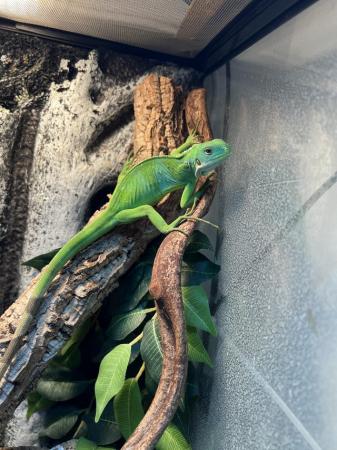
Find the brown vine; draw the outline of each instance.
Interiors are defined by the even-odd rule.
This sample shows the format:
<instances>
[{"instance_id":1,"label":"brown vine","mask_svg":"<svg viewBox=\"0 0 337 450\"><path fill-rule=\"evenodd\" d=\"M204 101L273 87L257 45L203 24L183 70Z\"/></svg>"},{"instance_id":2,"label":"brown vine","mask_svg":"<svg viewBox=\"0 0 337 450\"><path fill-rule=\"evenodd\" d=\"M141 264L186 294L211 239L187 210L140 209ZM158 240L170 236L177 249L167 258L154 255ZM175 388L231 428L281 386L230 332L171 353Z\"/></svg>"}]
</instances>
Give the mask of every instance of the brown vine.
<instances>
[{"instance_id":1,"label":"brown vine","mask_svg":"<svg viewBox=\"0 0 337 450\"><path fill-rule=\"evenodd\" d=\"M122 450L148 450L153 448L176 412L180 398L183 394L188 366L187 353L187 346L184 313L181 291L181 262L188 240L196 225L196 221L187 221L178 227L187 234L185 235L179 232L172 232L165 238L160 247L155 258L150 286L150 292L156 303L163 356L163 366L160 381L154 398L144 418L122 448ZM207 117L204 89L196 89L188 95L185 108L186 120L190 131L196 128L203 140L211 140L211 132ZM214 196L216 185L216 174L213 175L210 185L201 199L192 217L197 218L206 214Z\"/></svg>"}]
</instances>

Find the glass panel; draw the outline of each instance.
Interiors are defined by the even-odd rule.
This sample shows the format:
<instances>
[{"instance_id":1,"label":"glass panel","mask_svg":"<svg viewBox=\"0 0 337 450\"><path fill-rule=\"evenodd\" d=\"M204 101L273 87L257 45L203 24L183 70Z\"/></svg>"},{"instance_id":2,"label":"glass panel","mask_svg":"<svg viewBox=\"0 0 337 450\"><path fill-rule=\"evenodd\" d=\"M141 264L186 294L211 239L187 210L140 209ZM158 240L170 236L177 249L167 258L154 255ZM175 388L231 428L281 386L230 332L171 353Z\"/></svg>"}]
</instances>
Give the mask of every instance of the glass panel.
<instances>
[{"instance_id":1,"label":"glass panel","mask_svg":"<svg viewBox=\"0 0 337 450\"><path fill-rule=\"evenodd\" d=\"M215 298L219 339L210 341L210 351L215 362L215 371L204 371L202 403L196 416L193 433L193 450L246 449L284 449L291 450L320 449L337 449L337 121L337 4L332 0L321 0L253 46L230 63L228 140L233 145L233 154L226 163L219 189L218 200L212 212L224 229L218 252L222 268ZM226 70L224 66L205 81L210 93L211 116L216 134L221 135L226 111Z\"/></svg>"}]
</instances>

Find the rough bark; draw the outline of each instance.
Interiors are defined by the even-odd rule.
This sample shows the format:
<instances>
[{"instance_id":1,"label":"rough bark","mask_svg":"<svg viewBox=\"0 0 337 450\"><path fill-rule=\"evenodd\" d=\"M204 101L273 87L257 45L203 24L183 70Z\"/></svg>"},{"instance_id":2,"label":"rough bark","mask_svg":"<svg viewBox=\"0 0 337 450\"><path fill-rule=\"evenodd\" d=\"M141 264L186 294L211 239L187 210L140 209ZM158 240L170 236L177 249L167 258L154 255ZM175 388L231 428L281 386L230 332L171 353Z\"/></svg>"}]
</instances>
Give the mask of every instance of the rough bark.
<instances>
[{"instance_id":1,"label":"rough bark","mask_svg":"<svg viewBox=\"0 0 337 450\"><path fill-rule=\"evenodd\" d=\"M183 106L184 94L182 87L173 85L167 77L159 77L154 74L149 76L135 92L135 139L134 144L137 155L135 162L136 163L143 159L145 155L157 156L163 154L168 154L169 150L177 147L183 141L183 137L186 136L186 131L184 119L184 110Z\"/></svg>"},{"instance_id":2,"label":"rough bark","mask_svg":"<svg viewBox=\"0 0 337 450\"><path fill-rule=\"evenodd\" d=\"M117 285L117 280L137 259L151 239L158 234L144 221L125 227L119 227L110 235L103 238L78 255L64 269L56 278L45 296L34 325L28 335L26 341L14 359L1 387L0 396L0 425L2 430L18 404L29 390L33 387L42 371L72 333L73 329L97 311L106 295ZM153 130L161 129L164 137L166 129L170 129L172 123L175 123L176 139L167 139L169 151L173 148L182 136L185 125L181 114L177 120L174 108L168 107L167 90L175 91L172 82L158 75L151 76L159 88L154 91L151 104L153 108L161 107L165 114L159 114L158 121L153 120ZM1 316L0 329L1 348L3 352L16 327L34 284L34 280L12 306ZM161 208L162 212L167 212L170 220L175 214L177 202L171 197ZM142 157L145 158L160 151L158 139L154 144L150 155L145 152L140 138L135 138L142 150ZM172 78L179 74L176 78L182 79L186 84L191 77L191 72L171 70ZM136 118L136 130L148 127L147 118L141 115ZM109 111L108 102L112 100L103 96L99 107ZM93 134L83 132L89 149L90 138ZM134 103L137 110L137 95ZM136 145L136 158L139 151ZM139 121L144 122L141 127ZM158 128L158 123L163 125Z\"/></svg>"},{"instance_id":3,"label":"rough bark","mask_svg":"<svg viewBox=\"0 0 337 450\"><path fill-rule=\"evenodd\" d=\"M181 292L181 263L185 248L188 242L188 238L194 230L196 222L188 221L178 227L188 235L177 232L171 232L163 241L157 253L153 268L150 286L150 292L155 299L158 317L163 355L163 365L160 381L154 398L142 421L122 448L124 450L148 450L153 448L176 412L180 398L183 394L188 365L187 354L187 346L183 304ZM186 120L190 131L196 129L203 140L208 140L212 137L207 115L204 89L195 89L188 95L185 108L186 114ZM210 185L201 199L192 217L197 218L206 214L213 198L216 186L216 175L214 174Z\"/></svg>"}]
</instances>

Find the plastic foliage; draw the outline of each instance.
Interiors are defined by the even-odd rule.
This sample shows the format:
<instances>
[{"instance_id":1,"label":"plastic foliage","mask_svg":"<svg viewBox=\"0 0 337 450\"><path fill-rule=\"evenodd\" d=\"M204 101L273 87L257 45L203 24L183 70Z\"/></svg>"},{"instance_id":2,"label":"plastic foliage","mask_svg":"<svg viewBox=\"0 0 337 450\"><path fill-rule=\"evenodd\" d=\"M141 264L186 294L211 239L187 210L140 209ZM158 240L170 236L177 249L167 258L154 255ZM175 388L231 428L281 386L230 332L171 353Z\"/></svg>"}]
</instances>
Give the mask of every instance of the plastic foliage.
<instances>
[{"instance_id":1,"label":"plastic foliage","mask_svg":"<svg viewBox=\"0 0 337 450\"><path fill-rule=\"evenodd\" d=\"M150 404L160 378L162 363L162 354L154 303L148 291L154 257L161 242L162 237L153 242L142 257L120 280L119 287L109 295L97 316L81 326L49 364L38 383L36 389L28 395L28 418L35 412L44 411L45 426L41 434L41 444L53 446L70 439L77 439L77 450L106 449L120 448L140 422ZM207 236L197 230L192 235L185 253L182 270L182 291L187 329L189 366L185 394L173 420L163 434L156 446L157 450L180 450L191 449L189 431L189 421L192 405L198 398L198 363L213 365L203 343L200 333L205 332L215 337L217 333L210 311L208 297L201 283L213 278L220 268L199 251L212 249ZM47 263L54 253L50 252L25 263L41 269Z\"/></svg>"}]
</instances>

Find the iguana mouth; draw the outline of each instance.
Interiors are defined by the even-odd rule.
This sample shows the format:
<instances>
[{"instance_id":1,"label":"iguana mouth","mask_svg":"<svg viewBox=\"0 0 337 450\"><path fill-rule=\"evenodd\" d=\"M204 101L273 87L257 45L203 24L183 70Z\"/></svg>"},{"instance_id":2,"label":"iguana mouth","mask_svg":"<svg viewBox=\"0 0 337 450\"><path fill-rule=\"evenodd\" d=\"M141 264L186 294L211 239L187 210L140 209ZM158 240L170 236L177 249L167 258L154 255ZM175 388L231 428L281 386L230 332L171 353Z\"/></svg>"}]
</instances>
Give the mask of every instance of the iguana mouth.
<instances>
[{"instance_id":1,"label":"iguana mouth","mask_svg":"<svg viewBox=\"0 0 337 450\"><path fill-rule=\"evenodd\" d=\"M209 172L213 169L218 166L220 160L226 159L224 155L221 155L217 157L212 159L211 163L205 164L203 166L199 159L196 159L196 161L195 176L197 177L201 176Z\"/></svg>"}]
</instances>

